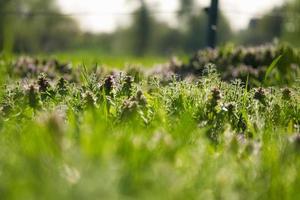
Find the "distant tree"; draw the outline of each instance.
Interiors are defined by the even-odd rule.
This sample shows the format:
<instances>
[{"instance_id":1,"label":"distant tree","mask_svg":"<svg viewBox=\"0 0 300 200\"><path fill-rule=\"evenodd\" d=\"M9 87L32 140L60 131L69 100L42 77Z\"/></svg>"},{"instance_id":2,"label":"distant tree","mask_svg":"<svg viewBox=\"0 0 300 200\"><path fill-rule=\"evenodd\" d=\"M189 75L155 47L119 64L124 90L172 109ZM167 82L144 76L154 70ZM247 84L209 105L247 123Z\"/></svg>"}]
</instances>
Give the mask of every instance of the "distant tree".
<instances>
[{"instance_id":1,"label":"distant tree","mask_svg":"<svg viewBox=\"0 0 300 200\"><path fill-rule=\"evenodd\" d=\"M193 9L195 5L195 1L193 0L179 0L179 9L178 16L180 17L184 15L189 15L191 14L191 10Z\"/></svg>"},{"instance_id":2,"label":"distant tree","mask_svg":"<svg viewBox=\"0 0 300 200\"><path fill-rule=\"evenodd\" d=\"M279 39L283 36L285 17L284 19L285 5L280 7L273 8L270 12L268 12L260 18L254 18L250 20L249 24L247 29L245 30L240 31L237 35L237 39L238 43L245 45L257 45L267 43L274 41L274 39Z\"/></svg>"},{"instance_id":3,"label":"distant tree","mask_svg":"<svg viewBox=\"0 0 300 200\"><path fill-rule=\"evenodd\" d=\"M135 0L138 4L138 8L134 13L131 24L126 27L120 27L114 32L109 34L89 35L83 40L94 48L104 48L105 52L116 55L132 53L137 56L143 56L149 54L170 55L180 53L191 53L205 47L206 32L207 26L207 19L202 9L195 5L193 0L182 0L180 8L177 16L179 27L171 27L165 22L160 21L158 18L153 16L149 8L149 4L146 4L145 0ZM228 22L221 12L220 16L219 41L220 44L229 40L231 36L231 30Z\"/></svg>"},{"instance_id":4,"label":"distant tree","mask_svg":"<svg viewBox=\"0 0 300 200\"><path fill-rule=\"evenodd\" d=\"M0 0L0 52L2 51L4 47L5 31L5 24L7 17L7 15L6 10L10 1L11 0Z\"/></svg>"},{"instance_id":5,"label":"distant tree","mask_svg":"<svg viewBox=\"0 0 300 200\"><path fill-rule=\"evenodd\" d=\"M300 37L299 39L300 32L300 22L299 24L300 16L300 0L289 0L286 7L286 11L284 14L286 15L287 21L284 28L283 39L284 40L290 42L292 45L300 47Z\"/></svg>"},{"instance_id":6,"label":"distant tree","mask_svg":"<svg viewBox=\"0 0 300 200\"><path fill-rule=\"evenodd\" d=\"M198 15L194 15L190 16L187 26L188 26L188 30L185 34L186 37L185 42L185 47L184 45L185 51L190 52L196 51L200 49L205 47L206 26L205 26L207 22L204 13L199 13Z\"/></svg>"},{"instance_id":7,"label":"distant tree","mask_svg":"<svg viewBox=\"0 0 300 200\"><path fill-rule=\"evenodd\" d=\"M133 43L134 43L133 48L134 53L138 56L143 56L147 51L148 46L151 35L150 36L152 20L150 14L150 12L146 3L145 0L138 0L140 5L134 16L132 29L133 33L132 37L134 38Z\"/></svg>"},{"instance_id":8,"label":"distant tree","mask_svg":"<svg viewBox=\"0 0 300 200\"><path fill-rule=\"evenodd\" d=\"M201 48L204 47L205 37L205 22L206 24L204 13L202 13L200 8L195 5L195 1L193 0L179 0L179 5L178 16L177 14L179 25L179 29L183 32L184 40L182 48L185 51L191 52Z\"/></svg>"},{"instance_id":9,"label":"distant tree","mask_svg":"<svg viewBox=\"0 0 300 200\"><path fill-rule=\"evenodd\" d=\"M233 39L233 33L232 29L230 25L230 23L226 17L223 13L224 12L219 11L219 21L218 26L217 43L220 44L224 44Z\"/></svg>"},{"instance_id":10,"label":"distant tree","mask_svg":"<svg viewBox=\"0 0 300 200\"><path fill-rule=\"evenodd\" d=\"M70 46L76 41L75 38L81 32L75 20L64 16L60 16L60 11L56 4L56 0L0 0L0 12L6 12L0 16L0 49L3 48L5 30L9 29L10 31L8 35L11 37L13 50L19 52L51 51L56 49L62 50ZM11 12L8 16L7 11Z\"/></svg>"},{"instance_id":11,"label":"distant tree","mask_svg":"<svg viewBox=\"0 0 300 200\"><path fill-rule=\"evenodd\" d=\"M179 0L179 8L177 17L180 24L179 24L181 28L188 28L185 26L188 22L193 16L194 12L193 12L195 8L195 4L194 0Z\"/></svg>"},{"instance_id":12,"label":"distant tree","mask_svg":"<svg viewBox=\"0 0 300 200\"><path fill-rule=\"evenodd\" d=\"M171 28L167 23L158 21L153 19L151 27L151 31L150 33L151 35L149 43L149 47L148 52L151 54L170 55L174 54L178 52L183 52L184 50L183 45L184 40L184 36L182 32L177 28Z\"/></svg>"}]
</instances>

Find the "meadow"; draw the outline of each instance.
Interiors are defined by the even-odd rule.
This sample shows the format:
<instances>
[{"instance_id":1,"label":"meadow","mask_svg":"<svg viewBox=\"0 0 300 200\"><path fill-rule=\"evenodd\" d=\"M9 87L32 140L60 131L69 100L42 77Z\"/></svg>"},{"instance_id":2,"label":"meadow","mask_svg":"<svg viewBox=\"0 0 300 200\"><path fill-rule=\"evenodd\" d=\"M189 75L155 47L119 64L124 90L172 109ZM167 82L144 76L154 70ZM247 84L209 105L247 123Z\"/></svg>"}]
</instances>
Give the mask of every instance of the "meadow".
<instances>
[{"instance_id":1,"label":"meadow","mask_svg":"<svg viewBox=\"0 0 300 200\"><path fill-rule=\"evenodd\" d=\"M284 46L255 48L226 47L215 50L203 50L192 56L188 63L173 60L154 69L137 66L116 69L88 63L65 63L64 58L52 59L25 57L0 57L1 82L0 97L0 199L231 199L300 199L300 115L299 50Z\"/></svg>"}]
</instances>

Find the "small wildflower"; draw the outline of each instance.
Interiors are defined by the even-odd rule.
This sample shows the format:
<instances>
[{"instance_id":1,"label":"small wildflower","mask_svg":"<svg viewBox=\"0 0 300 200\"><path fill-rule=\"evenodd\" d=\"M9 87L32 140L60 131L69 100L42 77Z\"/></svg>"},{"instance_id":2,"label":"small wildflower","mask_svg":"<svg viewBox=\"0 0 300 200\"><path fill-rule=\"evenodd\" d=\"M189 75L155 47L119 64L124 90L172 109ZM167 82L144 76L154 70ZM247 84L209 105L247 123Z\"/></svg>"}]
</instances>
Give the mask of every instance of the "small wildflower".
<instances>
[{"instance_id":1,"label":"small wildflower","mask_svg":"<svg viewBox=\"0 0 300 200\"><path fill-rule=\"evenodd\" d=\"M285 88L282 92L282 99L285 100L290 100L291 98L291 90L287 88Z\"/></svg>"},{"instance_id":2,"label":"small wildflower","mask_svg":"<svg viewBox=\"0 0 300 200\"><path fill-rule=\"evenodd\" d=\"M217 101L221 99L221 93L219 89L218 88L214 88L211 92L212 94L212 98Z\"/></svg>"},{"instance_id":3,"label":"small wildflower","mask_svg":"<svg viewBox=\"0 0 300 200\"><path fill-rule=\"evenodd\" d=\"M67 93L67 89L66 85L67 83L65 79L64 78L60 78L57 84L57 88L60 95L65 95Z\"/></svg>"},{"instance_id":4,"label":"small wildflower","mask_svg":"<svg viewBox=\"0 0 300 200\"><path fill-rule=\"evenodd\" d=\"M112 91L115 84L115 81L113 76L112 75L108 76L105 80L104 83L103 87L104 86L105 93L106 95L110 95Z\"/></svg>"},{"instance_id":5,"label":"small wildflower","mask_svg":"<svg viewBox=\"0 0 300 200\"><path fill-rule=\"evenodd\" d=\"M211 107L216 107L218 103L218 101L222 98L221 95L221 91L217 88L215 88L211 90L210 103Z\"/></svg>"},{"instance_id":6,"label":"small wildflower","mask_svg":"<svg viewBox=\"0 0 300 200\"><path fill-rule=\"evenodd\" d=\"M224 111L229 113L227 114L233 114L235 109L235 107L234 103L228 103L224 105L223 104L222 109Z\"/></svg>"},{"instance_id":7,"label":"small wildflower","mask_svg":"<svg viewBox=\"0 0 300 200\"><path fill-rule=\"evenodd\" d=\"M235 105L232 103L228 103L226 106L227 109L229 113L233 113L235 108Z\"/></svg>"},{"instance_id":8,"label":"small wildflower","mask_svg":"<svg viewBox=\"0 0 300 200\"><path fill-rule=\"evenodd\" d=\"M42 92L46 92L47 90L50 86L50 85L44 74L43 74L39 76L38 80L37 84L38 82L39 87L39 91Z\"/></svg>"},{"instance_id":9,"label":"small wildflower","mask_svg":"<svg viewBox=\"0 0 300 200\"><path fill-rule=\"evenodd\" d=\"M254 95L254 99L258 100L259 101L263 104L265 104L265 99L266 97L265 92L263 88L258 88L260 89L257 89Z\"/></svg>"}]
</instances>

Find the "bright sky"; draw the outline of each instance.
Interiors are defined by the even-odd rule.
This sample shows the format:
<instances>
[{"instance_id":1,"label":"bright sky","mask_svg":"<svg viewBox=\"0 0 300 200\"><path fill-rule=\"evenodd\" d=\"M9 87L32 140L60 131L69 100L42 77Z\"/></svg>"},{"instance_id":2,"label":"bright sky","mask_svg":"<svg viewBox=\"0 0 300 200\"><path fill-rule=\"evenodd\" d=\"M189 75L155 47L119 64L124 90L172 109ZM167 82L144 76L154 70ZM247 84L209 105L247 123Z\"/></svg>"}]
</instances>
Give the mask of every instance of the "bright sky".
<instances>
[{"instance_id":1,"label":"bright sky","mask_svg":"<svg viewBox=\"0 0 300 200\"><path fill-rule=\"evenodd\" d=\"M112 32L117 26L127 24L130 18L126 13L130 13L136 7L135 0L57 0L59 5L65 13L76 13L81 14L76 16L80 23L82 28L85 30L96 32ZM229 19L232 26L235 30L244 28L248 25L249 19L255 16L260 16L269 9L277 5L281 5L285 0L220 0L221 4L221 8ZM150 6L155 10L163 11L165 13L157 15L157 19L165 21L171 24L174 24L174 14L171 13L178 8L178 0L147 0ZM203 7L209 5L210 0L197 0L197 3Z\"/></svg>"}]
</instances>

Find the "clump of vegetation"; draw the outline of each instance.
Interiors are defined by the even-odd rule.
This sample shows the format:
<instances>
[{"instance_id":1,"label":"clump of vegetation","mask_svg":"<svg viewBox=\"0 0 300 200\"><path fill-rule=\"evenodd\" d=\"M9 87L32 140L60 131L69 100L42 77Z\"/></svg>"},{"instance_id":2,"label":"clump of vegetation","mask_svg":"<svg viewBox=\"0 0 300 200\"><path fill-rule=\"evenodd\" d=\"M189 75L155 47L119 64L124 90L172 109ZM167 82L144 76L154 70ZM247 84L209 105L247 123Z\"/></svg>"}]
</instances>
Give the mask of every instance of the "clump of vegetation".
<instances>
[{"instance_id":1,"label":"clump of vegetation","mask_svg":"<svg viewBox=\"0 0 300 200\"><path fill-rule=\"evenodd\" d=\"M213 49L200 50L193 56L191 58L187 64L171 65L169 68L175 73L183 77L191 76L190 74L202 75L206 65L209 63L215 64L224 81L228 81L229 80L240 79L244 82L248 81L252 86L260 86L259 84L264 80L266 72L272 61L281 56L281 58L277 64L276 62L276 69L273 70L271 80L273 77L273 81L269 81L269 85L276 84L282 84L280 85L291 84L296 79L299 74L300 58L300 54L298 49L294 49L287 45L264 45L266 46L254 47L236 47L226 46L221 48Z\"/></svg>"},{"instance_id":2,"label":"clump of vegetation","mask_svg":"<svg viewBox=\"0 0 300 200\"><path fill-rule=\"evenodd\" d=\"M11 63L11 69L9 70L11 74L12 75L16 77L27 78L35 78L41 74L43 74L48 77L48 78L53 79L58 75L63 76L69 80L72 81L76 81L75 77L72 77L72 75L75 75L71 65L67 63L62 63L55 59L50 59L48 60L44 59L40 59L28 57L19 57L17 60Z\"/></svg>"}]
</instances>

